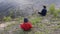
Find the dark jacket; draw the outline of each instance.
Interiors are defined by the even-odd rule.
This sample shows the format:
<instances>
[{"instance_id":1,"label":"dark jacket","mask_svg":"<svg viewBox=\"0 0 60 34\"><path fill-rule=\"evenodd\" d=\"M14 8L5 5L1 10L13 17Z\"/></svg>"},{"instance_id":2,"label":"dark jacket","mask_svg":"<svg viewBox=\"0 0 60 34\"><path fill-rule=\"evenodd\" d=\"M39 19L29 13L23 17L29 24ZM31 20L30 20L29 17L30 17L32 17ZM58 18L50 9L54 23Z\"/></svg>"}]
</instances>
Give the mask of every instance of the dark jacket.
<instances>
[{"instance_id":1,"label":"dark jacket","mask_svg":"<svg viewBox=\"0 0 60 34\"><path fill-rule=\"evenodd\" d=\"M46 16L47 11L44 7L44 9L42 9L41 14L42 16Z\"/></svg>"}]
</instances>

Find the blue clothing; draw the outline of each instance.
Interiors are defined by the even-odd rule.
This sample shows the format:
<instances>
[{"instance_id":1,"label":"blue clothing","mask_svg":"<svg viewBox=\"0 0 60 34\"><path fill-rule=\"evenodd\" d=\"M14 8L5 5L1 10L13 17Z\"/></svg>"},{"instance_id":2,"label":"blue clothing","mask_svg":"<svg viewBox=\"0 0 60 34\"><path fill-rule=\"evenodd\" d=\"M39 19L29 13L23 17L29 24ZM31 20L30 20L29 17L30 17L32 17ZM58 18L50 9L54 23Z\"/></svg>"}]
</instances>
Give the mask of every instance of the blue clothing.
<instances>
[{"instance_id":1,"label":"blue clothing","mask_svg":"<svg viewBox=\"0 0 60 34\"><path fill-rule=\"evenodd\" d=\"M46 9L42 9L41 14L42 16L46 16L47 10Z\"/></svg>"},{"instance_id":2,"label":"blue clothing","mask_svg":"<svg viewBox=\"0 0 60 34\"><path fill-rule=\"evenodd\" d=\"M45 7L43 10L42 8L41 14L39 11L38 14L40 14L43 16L46 16L47 11Z\"/></svg>"}]
</instances>

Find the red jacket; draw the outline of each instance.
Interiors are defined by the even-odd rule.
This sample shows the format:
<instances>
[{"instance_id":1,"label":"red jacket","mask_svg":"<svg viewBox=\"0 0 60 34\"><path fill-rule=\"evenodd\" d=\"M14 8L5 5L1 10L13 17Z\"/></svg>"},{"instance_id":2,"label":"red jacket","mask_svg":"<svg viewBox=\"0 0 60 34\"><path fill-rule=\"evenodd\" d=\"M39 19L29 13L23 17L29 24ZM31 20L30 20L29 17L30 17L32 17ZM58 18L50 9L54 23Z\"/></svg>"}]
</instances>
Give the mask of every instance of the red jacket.
<instances>
[{"instance_id":1,"label":"red jacket","mask_svg":"<svg viewBox=\"0 0 60 34\"><path fill-rule=\"evenodd\" d=\"M29 22L25 23L24 23L20 25L21 28L26 31L31 29L32 28L32 24Z\"/></svg>"}]
</instances>

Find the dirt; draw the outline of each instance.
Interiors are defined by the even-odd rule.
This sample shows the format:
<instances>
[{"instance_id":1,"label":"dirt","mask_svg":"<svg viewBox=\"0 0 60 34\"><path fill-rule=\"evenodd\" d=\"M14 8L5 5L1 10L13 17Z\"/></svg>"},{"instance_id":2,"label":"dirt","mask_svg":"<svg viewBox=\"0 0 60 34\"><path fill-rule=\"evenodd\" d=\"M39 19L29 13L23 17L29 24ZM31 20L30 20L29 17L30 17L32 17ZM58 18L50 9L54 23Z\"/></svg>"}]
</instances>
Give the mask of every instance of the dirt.
<instances>
[{"instance_id":1,"label":"dirt","mask_svg":"<svg viewBox=\"0 0 60 34\"><path fill-rule=\"evenodd\" d=\"M46 16L45 17L42 17L42 21L38 23L35 24L31 31L24 31L21 28L19 28L19 25L21 23L15 22L13 23L13 25L10 26L8 26L9 27L5 26L5 23L1 25L0 23L0 34L60 34L60 20L51 21L53 19L53 16L52 15ZM41 16L39 16L40 18ZM10 23L12 23L11 21ZM2 25L4 25L3 27ZM57 18L60 19L60 18ZM7 25L7 24L6 24ZM40 27L41 26L41 27ZM58 26L59 26L59 27Z\"/></svg>"}]
</instances>

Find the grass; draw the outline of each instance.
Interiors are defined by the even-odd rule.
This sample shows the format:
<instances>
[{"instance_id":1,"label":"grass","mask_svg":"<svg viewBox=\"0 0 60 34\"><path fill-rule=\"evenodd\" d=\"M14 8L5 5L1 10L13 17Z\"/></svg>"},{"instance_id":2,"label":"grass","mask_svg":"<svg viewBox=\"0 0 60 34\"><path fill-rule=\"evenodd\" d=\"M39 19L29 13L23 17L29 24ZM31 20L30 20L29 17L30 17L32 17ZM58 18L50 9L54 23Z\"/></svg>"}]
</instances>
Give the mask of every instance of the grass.
<instances>
[{"instance_id":1,"label":"grass","mask_svg":"<svg viewBox=\"0 0 60 34\"><path fill-rule=\"evenodd\" d=\"M33 23L31 24L35 25L37 23L41 22L42 18L38 17L36 17L29 20Z\"/></svg>"},{"instance_id":2,"label":"grass","mask_svg":"<svg viewBox=\"0 0 60 34\"><path fill-rule=\"evenodd\" d=\"M48 34L52 31L46 28L45 31L44 29L45 34Z\"/></svg>"},{"instance_id":3,"label":"grass","mask_svg":"<svg viewBox=\"0 0 60 34\"><path fill-rule=\"evenodd\" d=\"M12 26L16 24L12 24L8 25L6 28L5 26L5 30L9 30L11 27Z\"/></svg>"},{"instance_id":4,"label":"grass","mask_svg":"<svg viewBox=\"0 0 60 34\"><path fill-rule=\"evenodd\" d=\"M51 4L49 8L50 13L53 14L55 11L55 5L53 4Z\"/></svg>"},{"instance_id":5,"label":"grass","mask_svg":"<svg viewBox=\"0 0 60 34\"><path fill-rule=\"evenodd\" d=\"M53 4L51 4L49 8L49 13L55 17L58 17L60 12L60 9L55 9L55 5Z\"/></svg>"},{"instance_id":6,"label":"grass","mask_svg":"<svg viewBox=\"0 0 60 34\"><path fill-rule=\"evenodd\" d=\"M46 34L43 32L38 31L36 32L34 33L36 34Z\"/></svg>"},{"instance_id":7,"label":"grass","mask_svg":"<svg viewBox=\"0 0 60 34\"><path fill-rule=\"evenodd\" d=\"M9 15L8 17L4 17L3 20L4 21L6 22L11 21L11 17Z\"/></svg>"},{"instance_id":8,"label":"grass","mask_svg":"<svg viewBox=\"0 0 60 34\"><path fill-rule=\"evenodd\" d=\"M44 29L46 25L41 23L40 24L39 22L38 27L43 29L43 27Z\"/></svg>"},{"instance_id":9,"label":"grass","mask_svg":"<svg viewBox=\"0 0 60 34\"><path fill-rule=\"evenodd\" d=\"M4 28L6 29L4 30L9 30L11 27L15 25L18 24L22 23L23 19L23 17L19 18L15 18L17 19L17 24L15 21L15 23L8 24L8 26Z\"/></svg>"},{"instance_id":10,"label":"grass","mask_svg":"<svg viewBox=\"0 0 60 34\"><path fill-rule=\"evenodd\" d=\"M54 25L56 26L51 26L51 30L52 29L51 31L55 31L55 30L60 29L60 25Z\"/></svg>"},{"instance_id":11,"label":"grass","mask_svg":"<svg viewBox=\"0 0 60 34\"><path fill-rule=\"evenodd\" d=\"M57 23L58 25L57 26L52 26L50 28L52 28L52 30L51 29L48 29L47 25L49 25L50 26L51 25L51 22L41 23L42 19L41 17L35 16L35 17L29 17L29 21L34 25L35 28L35 25L39 28L36 29L37 30L37 29L44 29L42 31L40 31L39 30L35 32L36 31L24 32L25 31L19 30L19 32L17 32L18 30L14 30L15 34L17 33L17 34L25 34L28 33L28 34L33 34L34 33L34 34L48 34L51 33L51 31L55 30L60 28L60 23ZM6 28L7 31L10 30L11 27L17 24L19 24L23 22L23 19L24 17L21 17L17 19L18 20L17 23L11 24L11 25L9 25ZM59 20L54 18L52 20ZM35 29L34 30L35 30Z\"/></svg>"}]
</instances>

